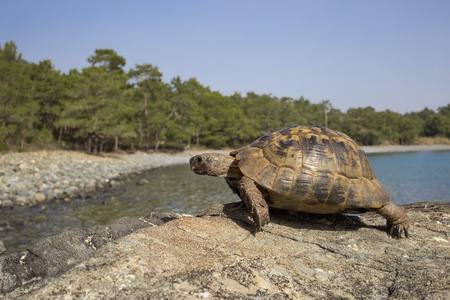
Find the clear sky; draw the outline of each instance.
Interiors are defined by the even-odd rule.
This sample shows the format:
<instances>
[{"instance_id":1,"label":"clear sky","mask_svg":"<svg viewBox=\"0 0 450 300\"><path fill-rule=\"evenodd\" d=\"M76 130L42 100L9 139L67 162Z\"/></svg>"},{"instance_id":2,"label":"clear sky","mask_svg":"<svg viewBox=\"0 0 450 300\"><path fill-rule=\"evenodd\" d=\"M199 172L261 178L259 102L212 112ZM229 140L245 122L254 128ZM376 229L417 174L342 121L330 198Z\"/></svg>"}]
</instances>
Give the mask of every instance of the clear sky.
<instances>
[{"instance_id":1,"label":"clear sky","mask_svg":"<svg viewBox=\"0 0 450 300\"><path fill-rule=\"evenodd\" d=\"M138 64L149 63L158 66L166 82L177 76L184 80L194 77L203 85L228 96L237 91L243 95L249 91L276 96L298 98L302 96L314 103L329 99L333 106L344 112L349 108L371 106L378 110L388 109L401 113L421 110L426 107L433 109L450 104L450 0L353 0L301 0L285 1L243 0L203 1L189 0L181 1L163 0L123 1L5 0L0 7L0 45L14 39L25 60L35 62L50 58L56 69L66 72L73 68L81 69L88 66L87 58L97 49L110 48L127 59L126 70Z\"/></svg>"}]
</instances>

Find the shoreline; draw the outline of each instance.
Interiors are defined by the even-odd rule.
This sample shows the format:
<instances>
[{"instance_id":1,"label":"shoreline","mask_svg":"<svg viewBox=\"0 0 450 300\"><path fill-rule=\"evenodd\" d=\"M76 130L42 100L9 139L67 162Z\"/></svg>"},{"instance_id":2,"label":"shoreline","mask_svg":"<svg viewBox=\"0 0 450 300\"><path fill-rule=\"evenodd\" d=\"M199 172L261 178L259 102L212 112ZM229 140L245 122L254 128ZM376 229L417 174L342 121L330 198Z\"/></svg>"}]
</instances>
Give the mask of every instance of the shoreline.
<instances>
[{"instance_id":1,"label":"shoreline","mask_svg":"<svg viewBox=\"0 0 450 300\"><path fill-rule=\"evenodd\" d=\"M435 151L450 151L450 145L437 144L435 145L408 145L404 146L396 145L390 146L392 145L386 146L364 146L360 147L365 151L366 154L379 153L397 153L412 152Z\"/></svg>"},{"instance_id":2,"label":"shoreline","mask_svg":"<svg viewBox=\"0 0 450 300\"><path fill-rule=\"evenodd\" d=\"M199 153L210 152L229 153L229 150L189 150L173 154L161 153L148 153L139 152L132 154L107 154L103 156L95 156L73 151L56 150L54 151L45 151L18 153L12 152L0 154L0 207L29 206L49 202L53 200L88 196L109 186L114 187L121 184L120 179L132 174L155 168L184 164L188 164L191 157ZM361 148L368 154L387 153L398 153L424 151L450 151L450 145L413 145L411 146L366 146Z\"/></svg>"}]
</instances>

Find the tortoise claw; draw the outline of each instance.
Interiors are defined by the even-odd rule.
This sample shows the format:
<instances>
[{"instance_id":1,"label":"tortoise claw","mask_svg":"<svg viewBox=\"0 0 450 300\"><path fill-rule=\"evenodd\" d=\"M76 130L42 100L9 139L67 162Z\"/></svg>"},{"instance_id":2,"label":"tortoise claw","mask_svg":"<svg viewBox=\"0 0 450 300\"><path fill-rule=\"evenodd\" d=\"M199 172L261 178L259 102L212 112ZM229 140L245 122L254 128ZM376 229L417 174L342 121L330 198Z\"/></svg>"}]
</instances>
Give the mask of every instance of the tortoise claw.
<instances>
[{"instance_id":1,"label":"tortoise claw","mask_svg":"<svg viewBox=\"0 0 450 300\"><path fill-rule=\"evenodd\" d=\"M404 234L406 239L407 238L409 237L409 231L408 233L409 225L410 224L405 224L399 223L401 224L388 224L387 227L386 233L393 238L398 239L402 237L402 231Z\"/></svg>"},{"instance_id":2,"label":"tortoise claw","mask_svg":"<svg viewBox=\"0 0 450 300\"><path fill-rule=\"evenodd\" d=\"M402 231L407 239L408 237L409 221L408 217L402 208L390 202L390 203L378 209L373 210L388 220L387 221L387 226L386 233L390 236L394 238L398 239L402 237Z\"/></svg>"},{"instance_id":3,"label":"tortoise claw","mask_svg":"<svg viewBox=\"0 0 450 300\"><path fill-rule=\"evenodd\" d=\"M261 231L262 226L263 226L259 217L259 216L254 215L256 216L253 216L254 224L254 234L255 234L260 231Z\"/></svg>"},{"instance_id":4,"label":"tortoise claw","mask_svg":"<svg viewBox=\"0 0 450 300\"><path fill-rule=\"evenodd\" d=\"M254 222L255 233L261 231L262 227L270 222L269 211L267 205L255 205L252 212L252 215Z\"/></svg>"}]
</instances>

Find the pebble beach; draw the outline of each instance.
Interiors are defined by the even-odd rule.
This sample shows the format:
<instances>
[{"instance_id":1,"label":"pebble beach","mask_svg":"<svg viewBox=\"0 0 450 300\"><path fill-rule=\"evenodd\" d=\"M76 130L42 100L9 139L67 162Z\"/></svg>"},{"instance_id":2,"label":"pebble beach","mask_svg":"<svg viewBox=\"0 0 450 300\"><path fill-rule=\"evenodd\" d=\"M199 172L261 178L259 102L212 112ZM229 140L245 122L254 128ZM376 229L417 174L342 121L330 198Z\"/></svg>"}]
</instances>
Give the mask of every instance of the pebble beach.
<instances>
[{"instance_id":1,"label":"pebble beach","mask_svg":"<svg viewBox=\"0 0 450 300\"><path fill-rule=\"evenodd\" d=\"M0 154L0 207L21 206L30 206L49 201L74 197L83 197L101 190L107 186L115 186L121 184L119 179L129 174L155 168L188 163L190 157L202 151L186 151L173 154L159 153L109 154L102 156L89 155L79 152L59 150L55 151L44 151L20 153L11 152ZM383 153L421 151L450 151L450 145L419 145L415 146L383 146L363 147L366 153ZM229 151L219 151L225 153Z\"/></svg>"},{"instance_id":2,"label":"pebble beach","mask_svg":"<svg viewBox=\"0 0 450 300\"><path fill-rule=\"evenodd\" d=\"M175 154L167 154L159 153L147 154L142 152L131 154L108 154L104 156L87 155L81 152L57 150L59 151L46 151L19 153L9 152L0 155L0 207L19 206L30 206L49 201L79 196L83 197L100 190L107 186L120 185L120 178L129 174L155 168L188 163L189 159L195 152L187 151Z\"/></svg>"}]
</instances>

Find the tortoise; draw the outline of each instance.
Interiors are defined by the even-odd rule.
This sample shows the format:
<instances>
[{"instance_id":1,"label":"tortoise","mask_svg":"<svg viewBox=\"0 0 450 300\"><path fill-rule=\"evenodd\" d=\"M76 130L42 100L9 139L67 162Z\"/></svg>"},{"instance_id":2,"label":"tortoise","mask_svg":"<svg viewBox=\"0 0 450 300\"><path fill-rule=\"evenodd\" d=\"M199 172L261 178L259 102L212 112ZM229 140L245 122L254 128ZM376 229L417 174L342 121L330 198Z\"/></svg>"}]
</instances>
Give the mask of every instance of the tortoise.
<instances>
[{"instance_id":1,"label":"tortoise","mask_svg":"<svg viewBox=\"0 0 450 300\"><path fill-rule=\"evenodd\" d=\"M238 194L253 218L256 233L270 221L269 207L288 210L320 214L365 212L370 211L380 214L387 220L387 234L398 239L403 234L408 237L409 220L402 208L392 203L391 197L376 177L364 151L346 134L320 126L292 126L263 136L247 146L233 151L228 155L217 153L206 153L193 156L190 160L191 169L197 174L224 177L232 191Z\"/></svg>"}]
</instances>

